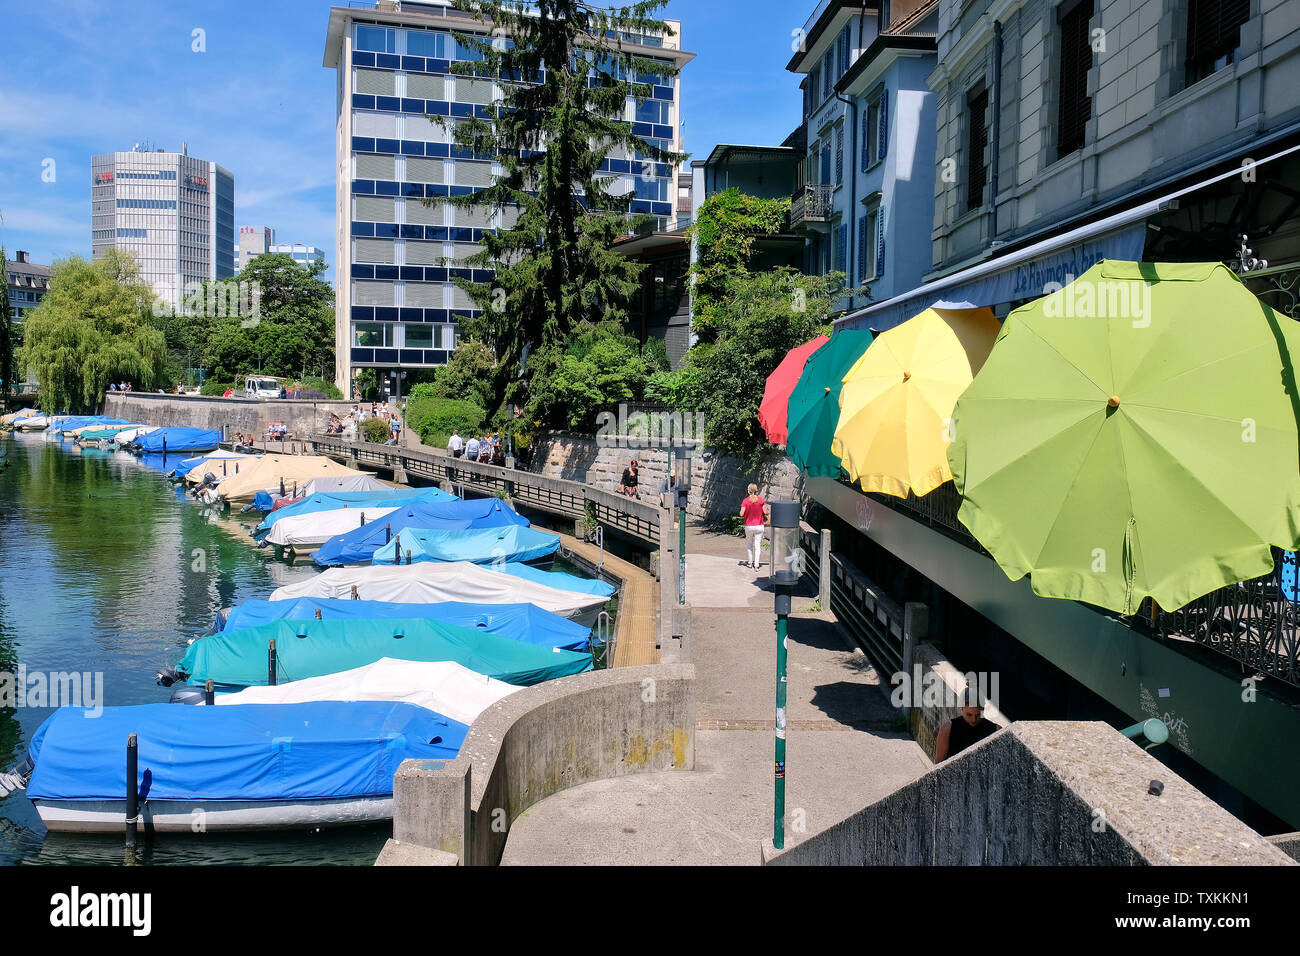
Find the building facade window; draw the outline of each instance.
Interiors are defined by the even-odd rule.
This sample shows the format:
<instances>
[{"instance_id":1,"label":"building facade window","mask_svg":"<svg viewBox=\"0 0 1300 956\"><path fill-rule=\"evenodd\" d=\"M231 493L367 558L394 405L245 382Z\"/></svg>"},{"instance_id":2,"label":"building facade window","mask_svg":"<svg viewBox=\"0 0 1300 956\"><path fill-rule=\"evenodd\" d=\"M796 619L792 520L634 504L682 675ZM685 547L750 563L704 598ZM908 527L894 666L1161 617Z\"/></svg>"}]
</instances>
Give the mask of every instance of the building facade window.
<instances>
[{"instance_id":1,"label":"building facade window","mask_svg":"<svg viewBox=\"0 0 1300 956\"><path fill-rule=\"evenodd\" d=\"M967 211L976 209L983 205L983 197L987 174L985 155L988 139L986 116L989 98L987 89L982 82L967 93L967 134L966 181L967 185L966 206Z\"/></svg>"},{"instance_id":2,"label":"building facade window","mask_svg":"<svg viewBox=\"0 0 1300 956\"><path fill-rule=\"evenodd\" d=\"M835 145L835 175L834 182L837 187L843 184L843 126L836 126L834 137Z\"/></svg>"},{"instance_id":3,"label":"building facade window","mask_svg":"<svg viewBox=\"0 0 1300 956\"><path fill-rule=\"evenodd\" d=\"M1240 28L1249 18L1250 0L1188 0L1186 34L1186 85L1191 85L1234 62L1240 42Z\"/></svg>"},{"instance_id":4,"label":"building facade window","mask_svg":"<svg viewBox=\"0 0 1300 956\"><path fill-rule=\"evenodd\" d=\"M1089 26L1093 13L1093 0L1066 0L1058 9L1060 48L1058 79L1057 140L1057 157L1063 157L1082 148L1084 144L1086 125L1091 116L1091 102L1087 88L1087 78L1092 62Z\"/></svg>"},{"instance_id":5,"label":"building facade window","mask_svg":"<svg viewBox=\"0 0 1300 956\"><path fill-rule=\"evenodd\" d=\"M863 113L862 124L862 167L864 172L885 157L888 144L888 91L881 86L869 96Z\"/></svg>"}]
</instances>

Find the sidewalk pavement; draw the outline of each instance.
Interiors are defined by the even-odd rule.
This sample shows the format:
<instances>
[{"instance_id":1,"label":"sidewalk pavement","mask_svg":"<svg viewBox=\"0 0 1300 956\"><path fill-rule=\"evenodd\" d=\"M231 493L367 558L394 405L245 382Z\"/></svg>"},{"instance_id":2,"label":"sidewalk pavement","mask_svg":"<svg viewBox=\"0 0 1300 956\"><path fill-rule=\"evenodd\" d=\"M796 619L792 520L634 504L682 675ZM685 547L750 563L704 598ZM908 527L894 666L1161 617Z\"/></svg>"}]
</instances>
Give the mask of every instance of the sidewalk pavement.
<instances>
[{"instance_id":1,"label":"sidewalk pavement","mask_svg":"<svg viewBox=\"0 0 1300 956\"><path fill-rule=\"evenodd\" d=\"M633 775L581 785L549 798L526 811L513 824L502 864L758 864L760 843L772 835L775 681L775 628L767 570L742 569L743 538L712 534L688 526L687 579L693 617L691 659L697 670L696 770ZM917 778L931 766L909 734L895 729L897 715L880 688L880 678L860 653L852 649L828 613L792 616L789 627L786 829L788 847Z\"/></svg>"}]
</instances>

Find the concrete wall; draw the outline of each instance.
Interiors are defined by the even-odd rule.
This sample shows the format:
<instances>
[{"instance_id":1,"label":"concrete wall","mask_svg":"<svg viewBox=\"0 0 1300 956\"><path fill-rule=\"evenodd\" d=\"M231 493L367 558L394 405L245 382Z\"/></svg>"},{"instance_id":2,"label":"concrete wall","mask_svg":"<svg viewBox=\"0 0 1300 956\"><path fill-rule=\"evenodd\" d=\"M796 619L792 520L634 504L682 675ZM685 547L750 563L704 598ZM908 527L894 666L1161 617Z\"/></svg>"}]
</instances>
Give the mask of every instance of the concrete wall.
<instances>
[{"instance_id":1,"label":"concrete wall","mask_svg":"<svg viewBox=\"0 0 1300 956\"><path fill-rule=\"evenodd\" d=\"M228 399L193 396L174 396L133 392L129 393L109 393L106 397L104 415L161 426L187 426L205 429L225 428L227 436L235 432L264 437L269 422L285 422L290 438L300 439L325 430L331 411L343 416L351 411L352 403L344 401L273 400Z\"/></svg>"},{"instance_id":2,"label":"concrete wall","mask_svg":"<svg viewBox=\"0 0 1300 956\"><path fill-rule=\"evenodd\" d=\"M778 865L1295 865L1289 857L1108 725L1090 722L1018 722L939 766L911 784L794 847L778 853L765 848L764 863ZM1147 793L1152 779L1165 785L1159 797Z\"/></svg>"},{"instance_id":3,"label":"concrete wall","mask_svg":"<svg viewBox=\"0 0 1300 956\"><path fill-rule=\"evenodd\" d=\"M667 473L667 449L614 447L589 437L547 432L540 437L530 470L551 477L579 481L600 489L617 492L624 469L633 457L639 461L639 478L642 501L657 504L659 488ZM768 500L787 499L798 500L803 482L797 468L781 454L772 452L757 473L745 473L734 459L716 454L708 449L697 449L692 462L692 486L689 498L689 512L692 517L713 522L728 514L737 514L748 484L754 481Z\"/></svg>"},{"instance_id":4,"label":"concrete wall","mask_svg":"<svg viewBox=\"0 0 1300 956\"><path fill-rule=\"evenodd\" d=\"M640 772L695 768L695 669L688 665L652 665L598 671L555 680L519 691L492 706L474 722L457 759L450 761L404 761L394 778L394 837L379 862L419 857L413 847L450 853L469 865L497 865L502 855L512 822L530 806L561 790L591 781ZM428 861L445 861L445 857L426 853Z\"/></svg>"}]
</instances>

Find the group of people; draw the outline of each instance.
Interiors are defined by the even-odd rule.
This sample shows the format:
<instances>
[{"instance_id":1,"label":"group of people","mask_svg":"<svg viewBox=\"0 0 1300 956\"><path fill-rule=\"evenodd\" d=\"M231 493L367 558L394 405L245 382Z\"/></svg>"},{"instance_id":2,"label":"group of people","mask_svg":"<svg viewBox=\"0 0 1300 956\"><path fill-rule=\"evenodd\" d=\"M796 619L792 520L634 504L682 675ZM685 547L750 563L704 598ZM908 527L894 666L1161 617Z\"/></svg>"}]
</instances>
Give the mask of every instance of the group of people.
<instances>
[{"instance_id":1,"label":"group of people","mask_svg":"<svg viewBox=\"0 0 1300 956\"><path fill-rule=\"evenodd\" d=\"M470 437L467 441L461 437L458 429L454 429L447 444L447 452L456 458L483 463L505 465L505 453L503 444L499 433L495 434Z\"/></svg>"},{"instance_id":2,"label":"group of people","mask_svg":"<svg viewBox=\"0 0 1300 956\"><path fill-rule=\"evenodd\" d=\"M129 392L133 390L130 382L125 381L121 383L110 383L110 391Z\"/></svg>"}]
</instances>

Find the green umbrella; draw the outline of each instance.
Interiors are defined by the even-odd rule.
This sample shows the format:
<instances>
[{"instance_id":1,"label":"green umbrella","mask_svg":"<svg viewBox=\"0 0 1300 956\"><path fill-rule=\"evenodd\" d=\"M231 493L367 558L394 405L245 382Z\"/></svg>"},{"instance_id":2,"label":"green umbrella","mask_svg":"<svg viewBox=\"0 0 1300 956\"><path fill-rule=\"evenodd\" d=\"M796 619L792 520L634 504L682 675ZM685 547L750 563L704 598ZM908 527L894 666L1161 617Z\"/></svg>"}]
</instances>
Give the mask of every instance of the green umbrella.
<instances>
[{"instance_id":1,"label":"green umbrella","mask_svg":"<svg viewBox=\"0 0 1300 956\"><path fill-rule=\"evenodd\" d=\"M835 477L841 472L841 459L830 450L839 417L839 399L843 378L871 344L872 334L866 330L844 330L833 334L828 342L811 355L789 399L786 455L809 475Z\"/></svg>"},{"instance_id":2,"label":"green umbrella","mask_svg":"<svg viewBox=\"0 0 1300 956\"><path fill-rule=\"evenodd\" d=\"M1300 326L1260 303L1227 268L1217 263L1163 264L1103 261L1069 285L1010 314L985 365L956 404L949 460L957 489L965 497L958 517L1013 581L1030 574L1033 591L1040 596L1076 599L1131 615L1147 595L1169 611L1213 590L1272 571L1272 546L1294 549L1300 542L1300 448L1292 355L1300 354Z\"/></svg>"}]
</instances>

